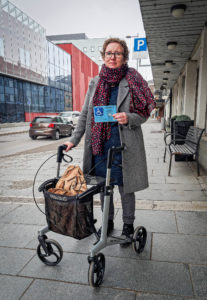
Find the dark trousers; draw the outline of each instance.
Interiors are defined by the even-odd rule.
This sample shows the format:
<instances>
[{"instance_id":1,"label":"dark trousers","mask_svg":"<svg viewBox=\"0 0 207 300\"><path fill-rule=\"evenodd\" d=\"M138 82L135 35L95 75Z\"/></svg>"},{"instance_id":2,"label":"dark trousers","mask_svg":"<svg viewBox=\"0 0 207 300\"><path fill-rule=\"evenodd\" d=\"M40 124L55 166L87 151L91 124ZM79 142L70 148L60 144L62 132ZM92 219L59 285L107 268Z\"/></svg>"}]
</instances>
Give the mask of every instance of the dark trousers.
<instances>
[{"instance_id":1,"label":"dark trousers","mask_svg":"<svg viewBox=\"0 0 207 300\"><path fill-rule=\"evenodd\" d=\"M122 213L123 222L127 224L133 224L135 217L135 194L133 193L124 193L123 190L123 186L118 186L120 195L121 196L123 215ZM113 220L114 216L114 212L113 193L110 198L109 216L109 220ZM103 211L104 196L104 192L100 193L101 205Z\"/></svg>"}]
</instances>

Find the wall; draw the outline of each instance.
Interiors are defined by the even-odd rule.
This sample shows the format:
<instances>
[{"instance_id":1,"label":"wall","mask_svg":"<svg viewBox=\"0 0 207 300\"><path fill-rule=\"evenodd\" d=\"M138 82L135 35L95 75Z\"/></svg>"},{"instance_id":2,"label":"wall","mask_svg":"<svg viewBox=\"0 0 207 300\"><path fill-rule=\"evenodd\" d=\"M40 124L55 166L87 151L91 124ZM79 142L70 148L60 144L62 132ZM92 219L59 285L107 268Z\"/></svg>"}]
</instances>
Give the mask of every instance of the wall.
<instances>
[{"instance_id":1,"label":"wall","mask_svg":"<svg viewBox=\"0 0 207 300\"><path fill-rule=\"evenodd\" d=\"M207 27L204 27L200 38L197 45L195 45L196 54L192 56L190 60L186 64L184 73L179 75L175 84L173 88L173 114L185 114L189 115L194 120L195 106L196 103L196 121L194 126L205 128L205 134L201 139L200 146L200 150L199 161L202 167L207 171L207 106L207 43ZM197 105L196 102L196 89L197 71L197 67L199 70L197 100ZM182 75L185 79L184 90L184 95L182 89ZM181 102L183 98L184 99L183 108Z\"/></svg>"},{"instance_id":2,"label":"wall","mask_svg":"<svg viewBox=\"0 0 207 300\"><path fill-rule=\"evenodd\" d=\"M188 115L193 121L194 119L195 106L196 90L197 71L196 70L197 66L197 62L195 61L188 61L186 65L186 73L185 71L186 76L186 80L184 98L184 109L183 113L186 115Z\"/></svg>"},{"instance_id":3,"label":"wall","mask_svg":"<svg viewBox=\"0 0 207 300\"><path fill-rule=\"evenodd\" d=\"M72 90L73 106L73 110L81 111L84 103L85 95L87 91L90 80L97 75L98 75L99 69L97 64L95 63L87 56L72 44L57 44L58 46L70 54L71 54L72 76Z\"/></svg>"}]
</instances>

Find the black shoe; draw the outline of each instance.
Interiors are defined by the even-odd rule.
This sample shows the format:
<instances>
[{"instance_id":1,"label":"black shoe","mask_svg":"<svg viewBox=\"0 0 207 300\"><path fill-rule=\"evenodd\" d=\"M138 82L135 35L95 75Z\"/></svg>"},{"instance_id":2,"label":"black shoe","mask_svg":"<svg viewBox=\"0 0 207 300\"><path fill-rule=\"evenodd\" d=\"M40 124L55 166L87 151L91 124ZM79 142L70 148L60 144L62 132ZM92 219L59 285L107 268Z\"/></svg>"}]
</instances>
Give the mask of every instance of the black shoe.
<instances>
[{"instance_id":1,"label":"black shoe","mask_svg":"<svg viewBox=\"0 0 207 300\"><path fill-rule=\"evenodd\" d=\"M108 221L107 236L112 232L114 228L114 224L113 220L108 220ZM101 232L102 228L101 226L98 231L98 235L101 236Z\"/></svg>"},{"instance_id":2,"label":"black shoe","mask_svg":"<svg viewBox=\"0 0 207 300\"><path fill-rule=\"evenodd\" d=\"M124 235L129 238L131 238L134 232L134 228L133 224L128 224L124 223L122 233L122 235ZM126 247L130 245L131 243L132 242L128 242L120 244L121 247Z\"/></svg>"}]
</instances>

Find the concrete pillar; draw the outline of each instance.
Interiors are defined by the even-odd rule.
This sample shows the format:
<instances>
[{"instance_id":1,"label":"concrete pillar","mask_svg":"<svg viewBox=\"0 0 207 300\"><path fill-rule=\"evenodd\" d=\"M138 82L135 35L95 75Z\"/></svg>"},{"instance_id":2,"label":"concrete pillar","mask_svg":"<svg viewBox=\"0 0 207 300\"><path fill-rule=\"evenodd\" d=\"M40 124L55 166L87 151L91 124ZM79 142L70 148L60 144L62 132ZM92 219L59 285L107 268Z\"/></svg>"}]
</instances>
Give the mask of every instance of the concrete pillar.
<instances>
[{"instance_id":1,"label":"concrete pillar","mask_svg":"<svg viewBox=\"0 0 207 300\"><path fill-rule=\"evenodd\" d=\"M172 116L177 115L177 110L178 94L178 87L177 83L176 83L173 88L172 91Z\"/></svg>"},{"instance_id":2,"label":"concrete pillar","mask_svg":"<svg viewBox=\"0 0 207 300\"><path fill-rule=\"evenodd\" d=\"M205 27L201 35L200 57L199 72L198 94L197 107L196 127L197 126L203 129L205 126L206 113L207 101L207 27Z\"/></svg>"},{"instance_id":3,"label":"concrete pillar","mask_svg":"<svg viewBox=\"0 0 207 300\"><path fill-rule=\"evenodd\" d=\"M177 101L178 99L177 104L177 115L181 115L182 113L182 99L183 95L182 84L182 76L180 75L178 79L178 94Z\"/></svg>"},{"instance_id":4,"label":"concrete pillar","mask_svg":"<svg viewBox=\"0 0 207 300\"><path fill-rule=\"evenodd\" d=\"M183 114L188 115L193 121L194 117L195 106L196 90L196 80L197 74L196 69L197 65L197 61L190 61L186 64L185 83L184 99L183 108Z\"/></svg>"}]
</instances>

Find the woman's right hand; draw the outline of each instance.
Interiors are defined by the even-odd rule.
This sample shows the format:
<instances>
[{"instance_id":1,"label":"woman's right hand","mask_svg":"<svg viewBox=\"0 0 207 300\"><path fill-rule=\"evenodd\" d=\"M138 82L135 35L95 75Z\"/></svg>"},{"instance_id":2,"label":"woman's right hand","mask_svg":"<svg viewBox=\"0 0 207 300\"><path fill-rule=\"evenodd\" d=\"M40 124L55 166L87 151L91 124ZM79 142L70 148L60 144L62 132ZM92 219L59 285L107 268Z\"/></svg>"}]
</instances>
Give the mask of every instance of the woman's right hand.
<instances>
[{"instance_id":1,"label":"woman's right hand","mask_svg":"<svg viewBox=\"0 0 207 300\"><path fill-rule=\"evenodd\" d=\"M74 147L74 144L70 142L66 142L63 144L67 146L67 147L65 151L67 152L72 148Z\"/></svg>"}]
</instances>

